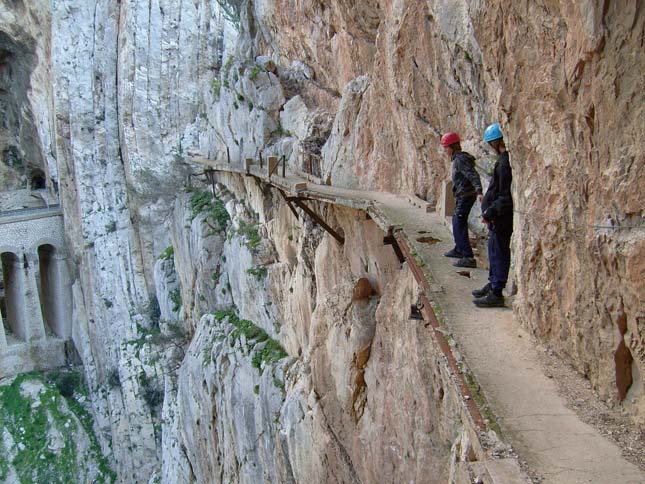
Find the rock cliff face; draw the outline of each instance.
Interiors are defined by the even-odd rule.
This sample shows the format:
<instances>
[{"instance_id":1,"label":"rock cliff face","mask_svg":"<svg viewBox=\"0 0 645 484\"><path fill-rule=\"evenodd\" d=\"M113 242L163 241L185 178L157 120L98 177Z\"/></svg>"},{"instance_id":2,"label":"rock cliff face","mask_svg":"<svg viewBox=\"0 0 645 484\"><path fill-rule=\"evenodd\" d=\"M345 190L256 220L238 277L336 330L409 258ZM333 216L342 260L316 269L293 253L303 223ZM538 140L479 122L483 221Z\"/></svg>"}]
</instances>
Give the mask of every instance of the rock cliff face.
<instances>
[{"instance_id":1,"label":"rock cliff face","mask_svg":"<svg viewBox=\"0 0 645 484\"><path fill-rule=\"evenodd\" d=\"M10 100L23 106L27 129L39 148L30 157L59 183L74 271L74 341L86 368L100 444L110 455L120 482L383 482L387 481L446 482L464 429L439 358L426 343L427 331L406 321L417 288L382 243L382 233L358 212L321 206L316 208L345 233L344 247L308 221L296 220L277 194L247 178L221 175L212 187L186 156L194 149L217 159L284 155L292 167L339 186L417 193L435 201L450 168L438 147L439 133L456 129L484 169L493 158L482 150L481 133L488 123L499 120L507 136L514 173L515 203L514 269L519 295L514 309L521 322L589 378L604 399L623 400L640 420L645 411L641 380L645 367L644 301L643 154L639 142L643 125L644 13L638 2L443 1L170 1L59 0L35 8L18 1L0 3L0 54L21 41L26 46L16 71L31 81ZM7 123L0 141L30 144ZM2 171L17 185L27 176L9 166ZM2 83L20 80L8 75L6 62L0 65Z\"/></svg>"}]
</instances>

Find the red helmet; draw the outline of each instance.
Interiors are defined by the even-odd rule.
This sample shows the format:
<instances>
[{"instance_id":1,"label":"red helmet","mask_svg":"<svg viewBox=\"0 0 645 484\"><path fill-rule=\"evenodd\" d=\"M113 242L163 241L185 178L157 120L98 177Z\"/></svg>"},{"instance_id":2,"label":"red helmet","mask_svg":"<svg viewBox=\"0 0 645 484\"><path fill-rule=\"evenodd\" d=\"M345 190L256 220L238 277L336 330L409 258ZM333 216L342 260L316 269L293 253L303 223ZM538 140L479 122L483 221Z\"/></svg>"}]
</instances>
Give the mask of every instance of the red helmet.
<instances>
[{"instance_id":1,"label":"red helmet","mask_svg":"<svg viewBox=\"0 0 645 484\"><path fill-rule=\"evenodd\" d=\"M448 132L442 136L440 142L441 146L446 147L456 143L460 143L460 138L458 134L453 132Z\"/></svg>"}]
</instances>

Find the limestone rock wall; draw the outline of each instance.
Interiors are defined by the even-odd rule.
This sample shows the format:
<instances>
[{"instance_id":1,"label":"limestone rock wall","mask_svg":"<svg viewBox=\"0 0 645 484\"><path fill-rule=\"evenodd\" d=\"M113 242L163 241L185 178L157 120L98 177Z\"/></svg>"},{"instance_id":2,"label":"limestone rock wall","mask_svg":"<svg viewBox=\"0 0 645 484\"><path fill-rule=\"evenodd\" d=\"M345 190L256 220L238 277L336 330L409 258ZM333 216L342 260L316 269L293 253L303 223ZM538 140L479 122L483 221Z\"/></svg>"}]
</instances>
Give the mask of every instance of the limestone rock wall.
<instances>
[{"instance_id":1,"label":"limestone rock wall","mask_svg":"<svg viewBox=\"0 0 645 484\"><path fill-rule=\"evenodd\" d=\"M461 416L462 401L455 393L441 356L429 342L431 330L408 320L408 311L418 292L409 269L400 266L392 250L383 250L381 229L357 211L316 206L330 222L344 230L346 243L342 246L307 219L297 220L274 192L261 190L250 178L223 175L215 195L224 204L231 219L224 230L212 230L211 208L206 205L187 227L191 206L204 188L196 189L175 206L172 226L175 272L212 282L199 290L188 290L188 295L203 294L202 307L193 306L193 314L203 314L190 331L189 342L175 372L167 377L163 413L162 482L372 482L404 479L422 482L449 482L452 462L459 461L452 448L468 431ZM164 301L167 284L158 284L158 300ZM217 264L199 266L205 255ZM247 327L240 326L238 319L247 320ZM286 350L276 350L273 341ZM191 303L183 302L185 312Z\"/></svg>"},{"instance_id":2,"label":"limestone rock wall","mask_svg":"<svg viewBox=\"0 0 645 484\"><path fill-rule=\"evenodd\" d=\"M643 5L617 2L448 2L436 0L420 2L253 2L257 28L250 42L285 66L296 60L309 68L309 78L297 86L310 109L324 108L335 116L330 136L322 150L322 176L337 185L416 192L435 200L441 180L449 175L449 167L438 146L439 133L456 130L465 138L464 147L478 156L481 172L490 166L491 155L483 150L481 135L487 124L498 120L507 136L513 166L516 208L514 256L519 295L516 310L521 322L586 375L604 398L619 401L632 389L629 400L642 407L643 341L643 175L644 157L639 143L643 122Z\"/></svg>"},{"instance_id":3,"label":"limestone rock wall","mask_svg":"<svg viewBox=\"0 0 645 484\"><path fill-rule=\"evenodd\" d=\"M52 182L58 179L54 143L53 97L50 56L51 46L51 11L43 2L3 1L0 5L0 106L2 113L0 135L0 191L27 187L33 175L40 174L50 180L49 187L53 188Z\"/></svg>"}]
</instances>

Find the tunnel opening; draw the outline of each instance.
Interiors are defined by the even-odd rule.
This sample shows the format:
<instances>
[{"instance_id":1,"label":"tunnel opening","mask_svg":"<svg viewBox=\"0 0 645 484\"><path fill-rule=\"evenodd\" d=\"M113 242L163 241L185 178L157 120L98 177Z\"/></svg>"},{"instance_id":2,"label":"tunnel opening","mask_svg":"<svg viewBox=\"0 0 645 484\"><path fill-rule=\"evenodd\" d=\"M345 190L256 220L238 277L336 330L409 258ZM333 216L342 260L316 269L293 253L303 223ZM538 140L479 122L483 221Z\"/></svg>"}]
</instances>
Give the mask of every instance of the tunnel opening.
<instances>
[{"instance_id":1,"label":"tunnel opening","mask_svg":"<svg viewBox=\"0 0 645 484\"><path fill-rule=\"evenodd\" d=\"M5 334L9 343L13 340L26 341L27 337L24 298L25 286L21 260L15 253L9 252L3 252L0 256L2 271L2 297L0 303Z\"/></svg>"},{"instance_id":2,"label":"tunnel opening","mask_svg":"<svg viewBox=\"0 0 645 484\"><path fill-rule=\"evenodd\" d=\"M46 189L46 179L45 174L40 170L36 169L31 172L30 178L30 186L31 190L41 190Z\"/></svg>"}]
</instances>

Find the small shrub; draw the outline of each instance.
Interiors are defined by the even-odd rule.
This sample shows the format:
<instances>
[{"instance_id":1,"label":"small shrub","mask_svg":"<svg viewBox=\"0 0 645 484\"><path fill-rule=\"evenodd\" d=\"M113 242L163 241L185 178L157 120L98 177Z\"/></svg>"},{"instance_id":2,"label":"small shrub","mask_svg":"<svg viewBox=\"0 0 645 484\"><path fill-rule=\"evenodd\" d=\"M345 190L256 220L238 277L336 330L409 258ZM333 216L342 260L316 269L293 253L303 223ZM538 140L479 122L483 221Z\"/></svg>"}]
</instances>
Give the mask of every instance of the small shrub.
<instances>
[{"instance_id":1,"label":"small shrub","mask_svg":"<svg viewBox=\"0 0 645 484\"><path fill-rule=\"evenodd\" d=\"M142 383L142 396L144 400L151 410L155 409L163 403L163 392L158 386L151 382L146 379Z\"/></svg>"},{"instance_id":2,"label":"small shrub","mask_svg":"<svg viewBox=\"0 0 645 484\"><path fill-rule=\"evenodd\" d=\"M182 304L182 300L180 291L177 287L169 293L169 298L173 305L172 312L176 312L181 308Z\"/></svg>"},{"instance_id":3,"label":"small shrub","mask_svg":"<svg viewBox=\"0 0 645 484\"><path fill-rule=\"evenodd\" d=\"M107 233L111 233L115 232L117 228L117 224L116 221L112 221L105 225L106 234Z\"/></svg>"},{"instance_id":4,"label":"small shrub","mask_svg":"<svg viewBox=\"0 0 645 484\"><path fill-rule=\"evenodd\" d=\"M174 256L174 248L173 246L169 246L163 251L159 257L159 259L164 260L169 260L173 258Z\"/></svg>"},{"instance_id":5,"label":"small shrub","mask_svg":"<svg viewBox=\"0 0 645 484\"><path fill-rule=\"evenodd\" d=\"M104 304L107 309L111 308L113 305L112 301L106 298L103 298L103 300Z\"/></svg>"},{"instance_id":6,"label":"small shrub","mask_svg":"<svg viewBox=\"0 0 645 484\"><path fill-rule=\"evenodd\" d=\"M266 267L262 266L256 266L254 267L246 270L247 274L254 276L256 279L260 280L264 279L267 275L268 272Z\"/></svg>"},{"instance_id":7,"label":"small shrub","mask_svg":"<svg viewBox=\"0 0 645 484\"><path fill-rule=\"evenodd\" d=\"M265 71L264 67L259 64L255 64L251 69L250 73L249 74L249 79L251 80L255 80L258 76L260 73L265 72Z\"/></svg>"},{"instance_id":8,"label":"small shrub","mask_svg":"<svg viewBox=\"0 0 645 484\"><path fill-rule=\"evenodd\" d=\"M114 388L122 386L121 385L120 376L119 372L117 368L112 368L108 373L107 378L107 382L110 387L110 388Z\"/></svg>"},{"instance_id":9,"label":"small shrub","mask_svg":"<svg viewBox=\"0 0 645 484\"><path fill-rule=\"evenodd\" d=\"M161 314L159 303L155 294L150 299L148 306L148 316L152 326L157 328L159 325L159 321Z\"/></svg>"},{"instance_id":10,"label":"small shrub","mask_svg":"<svg viewBox=\"0 0 645 484\"><path fill-rule=\"evenodd\" d=\"M246 239L245 245L250 249L254 249L258 247L262 241L261 236L260 236L256 225L251 224L241 220L239 224L238 233Z\"/></svg>"}]
</instances>

